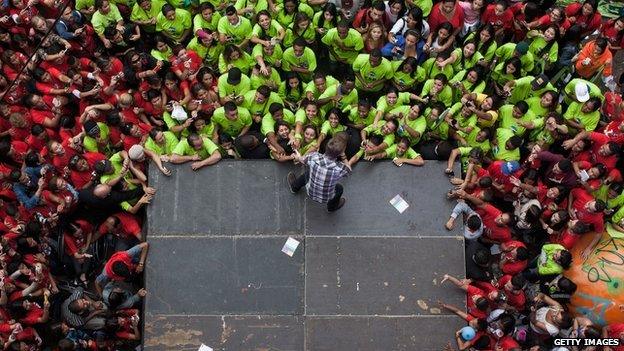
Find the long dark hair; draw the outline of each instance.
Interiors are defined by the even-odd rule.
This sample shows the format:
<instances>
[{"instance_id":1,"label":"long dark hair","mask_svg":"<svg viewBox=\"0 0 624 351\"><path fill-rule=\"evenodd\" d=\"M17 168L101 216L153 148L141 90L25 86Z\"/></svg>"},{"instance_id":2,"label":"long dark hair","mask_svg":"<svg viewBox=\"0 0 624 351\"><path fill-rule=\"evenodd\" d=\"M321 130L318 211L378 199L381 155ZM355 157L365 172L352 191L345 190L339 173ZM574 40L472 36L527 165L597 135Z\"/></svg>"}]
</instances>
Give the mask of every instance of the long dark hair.
<instances>
[{"instance_id":1,"label":"long dark hair","mask_svg":"<svg viewBox=\"0 0 624 351\"><path fill-rule=\"evenodd\" d=\"M399 66L398 65L397 71L402 71L402 70L406 64L412 67L412 71L409 76L413 78L417 71L418 66L418 62L416 58L414 57L408 57L403 60Z\"/></svg>"},{"instance_id":2,"label":"long dark hair","mask_svg":"<svg viewBox=\"0 0 624 351\"><path fill-rule=\"evenodd\" d=\"M333 18L331 21L332 26L336 28L338 21L338 12L335 4L331 2L327 2L322 8L317 25L318 28L323 28L325 23L325 18L324 14L326 11L332 14Z\"/></svg>"},{"instance_id":3,"label":"long dark hair","mask_svg":"<svg viewBox=\"0 0 624 351\"><path fill-rule=\"evenodd\" d=\"M476 50L485 56L485 54L490 46L494 41L495 37L495 33L494 28L491 24L488 23L481 26L476 32L474 39L476 46ZM485 30L490 33L490 38L485 42L481 42L481 32ZM481 48L478 47L481 46Z\"/></svg>"},{"instance_id":4,"label":"long dark hair","mask_svg":"<svg viewBox=\"0 0 624 351\"><path fill-rule=\"evenodd\" d=\"M301 79L299 75L295 72L290 71L292 72L286 72L284 82L285 80L285 91L287 96L291 93L292 89L289 84L289 80L293 78L297 78L299 82L299 83L296 88L300 95L304 94L303 93L303 84Z\"/></svg>"}]
</instances>

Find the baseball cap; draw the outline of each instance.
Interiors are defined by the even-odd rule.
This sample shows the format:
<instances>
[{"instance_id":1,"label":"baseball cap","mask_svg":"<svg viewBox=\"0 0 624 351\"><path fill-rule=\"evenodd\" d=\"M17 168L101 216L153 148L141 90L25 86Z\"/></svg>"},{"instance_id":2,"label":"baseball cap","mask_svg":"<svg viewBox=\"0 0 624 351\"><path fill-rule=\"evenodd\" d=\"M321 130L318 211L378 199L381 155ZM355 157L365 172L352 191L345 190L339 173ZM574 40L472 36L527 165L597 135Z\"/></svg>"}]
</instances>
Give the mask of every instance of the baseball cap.
<instances>
[{"instance_id":1,"label":"baseball cap","mask_svg":"<svg viewBox=\"0 0 624 351\"><path fill-rule=\"evenodd\" d=\"M234 67L229 70L227 79L227 83L231 85L236 85L240 83L241 79L241 71L238 67Z\"/></svg>"},{"instance_id":2,"label":"baseball cap","mask_svg":"<svg viewBox=\"0 0 624 351\"><path fill-rule=\"evenodd\" d=\"M549 81L548 77L544 74L540 74L532 80L531 85L532 89L534 90L538 90L542 89L547 85Z\"/></svg>"},{"instance_id":3,"label":"baseball cap","mask_svg":"<svg viewBox=\"0 0 624 351\"><path fill-rule=\"evenodd\" d=\"M508 176L513 174L515 172L520 168L520 165L518 161L510 161L503 163L502 168L502 170L503 174Z\"/></svg>"},{"instance_id":4,"label":"baseball cap","mask_svg":"<svg viewBox=\"0 0 624 351\"><path fill-rule=\"evenodd\" d=\"M95 121L91 120L88 120L84 122L83 126L86 133L88 135L92 137L95 137L99 135L100 131L99 127Z\"/></svg>"},{"instance_id":5,"label":"baseball cap","mask_svg":"<svg viewBox=\"0 0 624 351\"><path fill-rule=\"evenodd\" d=\"M577 100L582 103L588 101L590 98L589 92L589 88L587 84L583 82L580 82L575 85L575 95Z\"/></svg>"},{"instance_id":6,"label":"baseball cap","mask_svg":"<svg viewBox=\"0 0 624 351\"><path fill-rule=\"evenodd\" d=\"M518 42L520 43L516 44L515 50L520 54L523 55L527 53L528 51L529 45L525 42Z\"/></svg>"},{"instance_id":7,"label":"baseball cap","mask_svg":"<svg viewBox=\"0 0 624 351\"><path fill-rule=\"evenodd\" d=\"M131 160L136 161L143 159L144 155L144 147L138 144L136 144L129 148L128 155Z\"/></svg>"}]
</instances>

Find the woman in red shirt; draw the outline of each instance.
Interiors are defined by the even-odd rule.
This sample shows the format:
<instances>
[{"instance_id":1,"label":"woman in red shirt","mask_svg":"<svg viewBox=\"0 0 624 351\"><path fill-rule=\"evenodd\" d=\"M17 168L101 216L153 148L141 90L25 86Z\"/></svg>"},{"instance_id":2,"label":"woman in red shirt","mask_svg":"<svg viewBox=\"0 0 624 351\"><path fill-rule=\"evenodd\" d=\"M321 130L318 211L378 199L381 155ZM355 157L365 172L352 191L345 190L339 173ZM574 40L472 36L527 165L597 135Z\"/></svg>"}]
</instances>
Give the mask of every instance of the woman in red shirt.
<instances>
[{"instance_id":1,"label":"woman in red shirt","mask_svg":"<svg viewBox=\"0 0 624 351\"><path fill-rule=\"evenodd\" d=\"M184 107L191 99L191 94L188 81L182 81L172 72L170 71L165 74L164 83L165 88L164 90L167 97L167 102L175 101Z\"/></svg>"},{"instance_id":2,"label":"woman in red shirt","mask_svg":"<svg viewBox=\"0 0 624 351\"><path fill-rule=\"evenodd\" d=\"M566 18L565 10L560 7L554 7L549 13L544 15L538 19L532 22L524 24L526 28L530 30L534 29L545 30L549 25L554 24L559 26L561 36L563 36L565 33L571 26L570 22Z\"/></svg>"},{"instance_id":3,"label":"woman in red shirt","mask_svg":"<svg viewBox=\"0 0 624 351\"><path fill-rule=\"evenodd\" d=\"M607 39L609 43L609 48L613 55L618 50L624 47L624 16L614 19L609 20L603 24L600 32L601 36Z\"/></svg>"},{"instance_id":4,"label":"woman in red shirt","mask_svg":"<svg viewBox=\"0 0 624 351\"><path fill-rule=\"evenodd\" d=\"M430 33L436 32L438 28L442 23L447 22L451 23L453 30L453 37L463 28L464 18L464 13L460 5L454 0L444 0L436 4L433 7L429 17Z\"/></svg>"},{"instance_id":5,"label":"woman in red shirt","mask_svg":"<svg viewBox=\"0 0 624 351\"><path fill-rule=\"evenodd\" d=\"M576 2L571 3L566 7L565 11L567 18L571 25L578 25L581 29L582 37L589 35L601 27L602 18L597 6L598 0L587 0L582 3Z\"/></svg>"}]
</instances>

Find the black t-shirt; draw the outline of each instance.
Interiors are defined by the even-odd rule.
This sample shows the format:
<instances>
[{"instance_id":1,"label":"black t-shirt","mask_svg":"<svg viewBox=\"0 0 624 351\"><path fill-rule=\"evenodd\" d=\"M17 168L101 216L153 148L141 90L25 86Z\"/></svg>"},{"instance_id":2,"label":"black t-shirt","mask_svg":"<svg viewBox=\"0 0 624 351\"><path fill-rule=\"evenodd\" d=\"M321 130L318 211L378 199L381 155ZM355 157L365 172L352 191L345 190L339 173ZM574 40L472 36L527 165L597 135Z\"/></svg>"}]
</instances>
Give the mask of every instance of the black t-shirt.
<instances>
[{"instance_id":1,"label":"black t-shirt","mask_svg":"<svg viewBox=\"0 0 624 351\"><path fill-rule=\"evenodd\" d=\"M253 148L246 148L242 146L240 142L241 138L237 138L234 142L234 145L239 155L244 159L265 159L269 158L269 148L265 144L261 142L262 139L263 140L262 136L258 133L252 133L247 134L251 134L257 138L260 142L259 142L257 146Z\"/></svg>"}]
</instances>

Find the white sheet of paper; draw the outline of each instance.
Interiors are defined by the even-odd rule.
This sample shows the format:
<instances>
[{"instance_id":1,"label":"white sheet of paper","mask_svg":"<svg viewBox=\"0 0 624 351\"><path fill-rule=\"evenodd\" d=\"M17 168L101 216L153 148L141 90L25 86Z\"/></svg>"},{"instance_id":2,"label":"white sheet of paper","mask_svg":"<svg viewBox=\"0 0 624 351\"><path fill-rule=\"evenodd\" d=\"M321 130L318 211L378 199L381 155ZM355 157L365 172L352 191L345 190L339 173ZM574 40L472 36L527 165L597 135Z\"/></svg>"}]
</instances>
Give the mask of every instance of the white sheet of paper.
<instances>
[{"instance_id":1,"label":"white sheet of paper","mask_svg":"<svg viewBox=\"0 0 624 351\"><path fill-rule=\"evenodd\" d=\"M399 213L403 213L409 206L409 205L401 196L397 194L394 198L392 198L389 202Z\"/></svg>"},{"instance_id":2,"label":"white sheet of paper","mask_svg":"<svg viewBox=\"0 0 624 351\"><path fill-rule=\"evenodd\" d=\"M579 172L580 174L581 181L585 182L586 181L589 179L589 176L586 170L582 170Z\"/></svg>"},{"instance_id":3,"label":"white sheet of paper","mask_svg":"<svg viewBox=\"0 0 624 351\"><path fill-rule=\"evenodd\" d=\"M213 349L212 348L205 345L206 344L201 344L201 345L198 350L199 351L213 351Z\"/></svg>"},{"instance_id":4,"label":"white sheet of paper","mask_svg":"<svg viewBox=\"0 0 624 351\"><path fill-rule=\"evenodd\" d=\"M289 237L284 245L282 249L282 252L286 254L291 257L292 257L297 248L300 243L299 241L291 237Z\"/></svg>"}]
</instances>

